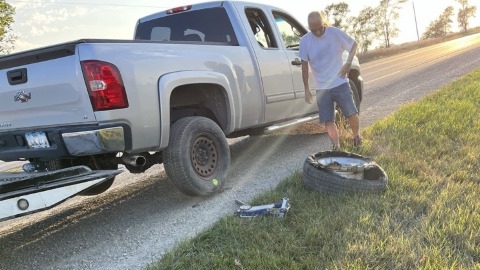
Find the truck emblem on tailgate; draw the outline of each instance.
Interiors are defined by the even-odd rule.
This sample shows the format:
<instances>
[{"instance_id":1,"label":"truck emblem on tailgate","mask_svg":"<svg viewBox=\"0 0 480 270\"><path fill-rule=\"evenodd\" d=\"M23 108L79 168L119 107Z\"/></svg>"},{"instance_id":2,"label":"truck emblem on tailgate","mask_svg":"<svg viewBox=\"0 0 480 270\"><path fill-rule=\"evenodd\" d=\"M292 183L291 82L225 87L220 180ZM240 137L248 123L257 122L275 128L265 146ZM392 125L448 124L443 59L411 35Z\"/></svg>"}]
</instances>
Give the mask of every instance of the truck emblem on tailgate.
<instances>
[{"instance_id":1,"label":"truck emblem on tailgate","mask_svg":"<svg viewBox=\"0 0 480 270\"><path fill-rule=\"evenodd\" d=\"M24 91L20 91L15 95L14 100L16 102L20 101L22 103L28 102L31 98L31 93L27 93Z\"/></svg>"}]
</instances>

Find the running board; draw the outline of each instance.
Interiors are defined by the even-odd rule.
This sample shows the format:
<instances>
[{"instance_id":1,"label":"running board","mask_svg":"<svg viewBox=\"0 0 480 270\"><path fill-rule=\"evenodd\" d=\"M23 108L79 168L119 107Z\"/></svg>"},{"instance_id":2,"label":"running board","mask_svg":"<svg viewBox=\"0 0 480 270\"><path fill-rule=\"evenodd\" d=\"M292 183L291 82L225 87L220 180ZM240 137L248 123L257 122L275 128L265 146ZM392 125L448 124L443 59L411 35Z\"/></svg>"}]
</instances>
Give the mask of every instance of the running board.
<instances>
[{"instance_id":1,"label":"running board","mask_svg":"<svg viewBox=\"0 0 480 270\"><path fill-rule=\"evenodd\" d=\"M85 166L78 166L49 172L25 173L0 173L0 221L17 217L37 212L51 208L87 189L110 179L122 171L116 170L107 170L93 171L89 168Z\"/></svg>"},{"instance_id":2,"label":"running board","mask_svg":"<svg viewBox=\"0 0 480 270\"><path fill-rule=\"evenodd\" d=\"M269 133L280 129L292 126L310 121L320 118L319 117L318 115L313 115L307 117L296 119L285 122L279 123L265 128L265 133Z\"/></svg>"}]
</instances>

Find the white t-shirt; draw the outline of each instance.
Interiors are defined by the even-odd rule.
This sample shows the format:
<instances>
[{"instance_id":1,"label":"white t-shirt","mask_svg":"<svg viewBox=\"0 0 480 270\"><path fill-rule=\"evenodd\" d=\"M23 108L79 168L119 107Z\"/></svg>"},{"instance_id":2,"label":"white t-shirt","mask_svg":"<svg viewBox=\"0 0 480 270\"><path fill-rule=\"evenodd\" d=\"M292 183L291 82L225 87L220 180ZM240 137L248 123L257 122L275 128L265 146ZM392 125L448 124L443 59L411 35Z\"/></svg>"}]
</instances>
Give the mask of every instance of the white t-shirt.
<instances>
[{"instance_id":1,"label":"white t-shirt","mask_svg":"<svg viewBox=\"0 0 480 270\"><path fill-rule=\"evenodd\" d=\"M300 41L299 56L304 61L308 61L314 77L315 89L331 89L349 81L347 78L342 78L338 76L343 64L343 60L342 58L344 51L350 51L354 43L355 40L339 29L334 27L326 27L325 32L321 37L317 37L311 32L309 32L302 37Z\"/></svg>"}]
</instances>

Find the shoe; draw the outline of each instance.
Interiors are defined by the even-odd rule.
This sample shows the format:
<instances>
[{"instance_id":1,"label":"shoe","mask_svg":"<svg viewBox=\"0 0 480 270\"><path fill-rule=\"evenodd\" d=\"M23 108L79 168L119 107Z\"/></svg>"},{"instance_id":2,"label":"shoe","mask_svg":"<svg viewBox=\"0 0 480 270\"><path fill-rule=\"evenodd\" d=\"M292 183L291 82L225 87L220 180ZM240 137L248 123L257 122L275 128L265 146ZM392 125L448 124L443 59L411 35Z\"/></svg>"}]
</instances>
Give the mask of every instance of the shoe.
<instances>
[{"instance_id":1,"label":"shoe","mask_svg":"<svg viewBox=\"0 0 480 270\"><path fill-rule=\"evenodd\" d=\"M332 151L341 151L341 147L339 146L332 145Z\"/></svg>"},{"instance_id":2,"label":"shoe","mask_svg":"<svg viewBox=\"0 0 480 270\"><path fill-rule=\"evenodd\" d=\"M362 140L360 136L358 135L357 134L354 138L353 145L354 143L354 147L358 148L359 147L362 145Z\"/></svg>"}]
</instances>

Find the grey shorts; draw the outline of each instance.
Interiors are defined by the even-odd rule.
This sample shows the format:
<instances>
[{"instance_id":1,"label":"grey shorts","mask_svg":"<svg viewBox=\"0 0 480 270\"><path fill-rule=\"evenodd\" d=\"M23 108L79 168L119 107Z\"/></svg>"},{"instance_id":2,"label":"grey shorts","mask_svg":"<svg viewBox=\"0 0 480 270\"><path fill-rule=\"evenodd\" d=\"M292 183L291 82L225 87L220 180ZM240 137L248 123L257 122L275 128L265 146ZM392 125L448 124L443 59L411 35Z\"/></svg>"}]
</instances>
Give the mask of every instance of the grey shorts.
<instances>
[{"instance_id":1,"label":"grey shorts","mask_svg":"<svg viewBox=\"0 0 480 270\"><path fill-rule=\"evenodd\" d=\"M335 103L338 104L344 116L348 117L359 113L354 102L353 95L350 88L349 83L345 83L341 85L331 89L323 90L317 90L316 93L317 104L319 109L319 114L320 122L324 123L335 120Z\"/></svg>"}]
</instances>

